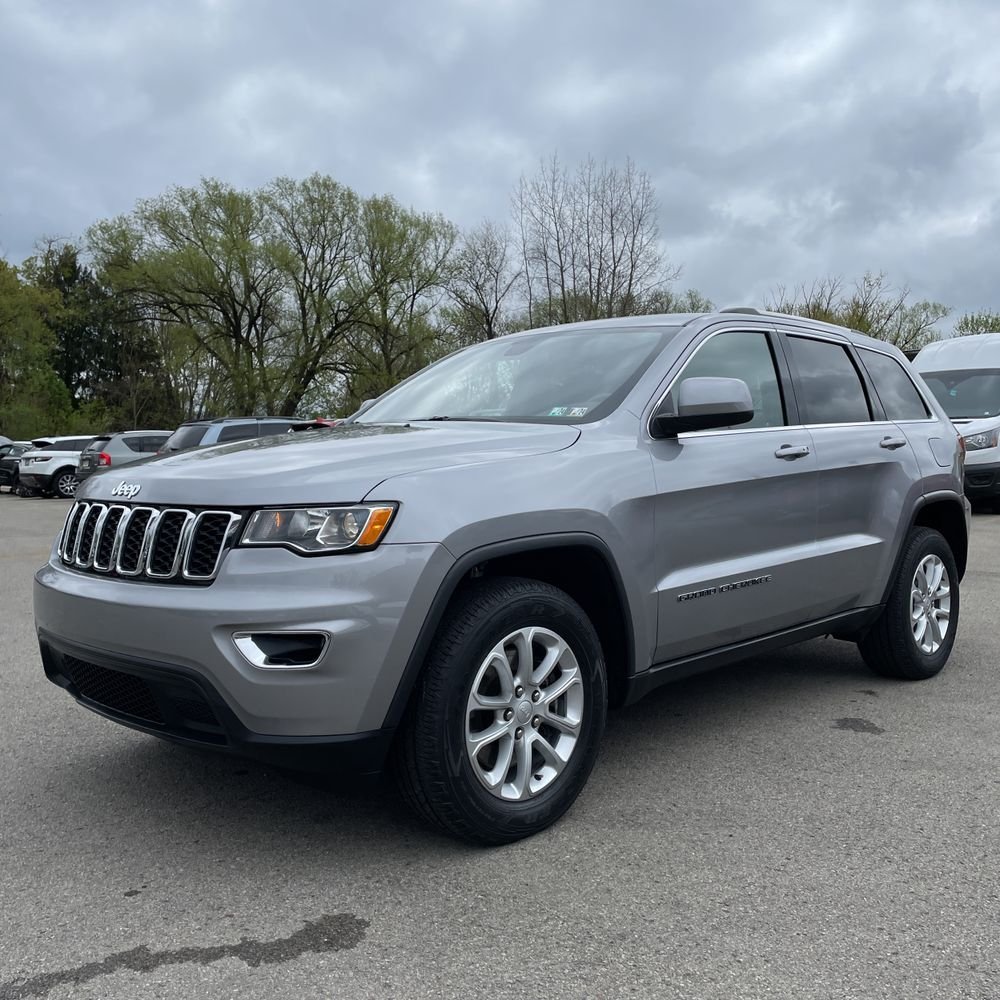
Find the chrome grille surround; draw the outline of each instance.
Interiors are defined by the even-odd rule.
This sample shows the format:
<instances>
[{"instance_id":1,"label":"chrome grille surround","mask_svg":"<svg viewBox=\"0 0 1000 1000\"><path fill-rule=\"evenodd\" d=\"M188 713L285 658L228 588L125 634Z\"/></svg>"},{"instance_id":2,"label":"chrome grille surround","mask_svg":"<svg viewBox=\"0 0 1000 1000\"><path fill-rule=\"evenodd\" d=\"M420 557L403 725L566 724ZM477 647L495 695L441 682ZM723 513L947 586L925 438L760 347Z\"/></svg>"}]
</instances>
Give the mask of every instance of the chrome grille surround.
<instances>
[{"instance_id":1,"label":"chrome grille surround","mask_svg":"<svg viewBox=\"0 0 1000 1000\"><path fill-rule=\"evenodd\" d=\"M231 510L195 510L184 508L77 501L69 511L59 540L58 555L62 565L81 571L120 578L164 582L206 584L215 579L225 553L234 543L243 515ZM191 571L192 562L203 571Z\"/></svg>"}]
</instances>

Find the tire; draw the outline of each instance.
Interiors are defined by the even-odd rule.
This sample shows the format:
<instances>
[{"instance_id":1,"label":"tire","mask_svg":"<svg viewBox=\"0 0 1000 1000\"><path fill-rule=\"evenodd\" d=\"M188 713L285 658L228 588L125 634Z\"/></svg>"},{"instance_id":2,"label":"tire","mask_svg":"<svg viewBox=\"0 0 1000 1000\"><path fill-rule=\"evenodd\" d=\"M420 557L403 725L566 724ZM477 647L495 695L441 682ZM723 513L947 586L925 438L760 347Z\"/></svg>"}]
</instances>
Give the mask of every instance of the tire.
<instances>
[{"instance_id":1,"label":"tire","mask_svg":"<svg viewBox=\"0 0 1000 1000\"><path fill-rule=\"evenodd\" d=\"M63 499L73 499L78 485L74 470L67 468L63 468L51 476L51 496Z\"/></svg>"},{"instance_id":2,"label":"tire","mask_svg":"<svg viewBox=\"0 0 1000 1000\"><path fill-rule=\"evenodd\" d=\"M539 581L510 577L475 581L455 600L438 629L395 746L395 773L404 798L430 823L459 838L479 844L502 845L534 834L554 823L570 808L585 784L595 763L607 713L607 679L600 644L595 630L580 606L565 592ZM474 755L468 741L502 730L501 736L484 739ZM483 710L473 698L473 690L492 705ZM529 648L535 671L532 681L526 666ZM555 664L542 674L546 662Z\"/></svg>"},{"instance_id":3,"label":"tire","mask_svg":"<svg viewBox=\"0 0 1000 1000\"><path fill-rule=\"evenodd\" d=\"M912 528L908 535L889 597L880 617L859 643L861 654L870 669L881 676L911 680L929 679L939 673L946 664L954 644L959 621L960 597L958 573L953 553L945 538L938 531L925 527ZM944 567L941 582L936 588L931 586L937 567ZM926 627L919 642L917 636L920 620ZM919 573L921 566L929 570L931 579ZM918 592L926 598L921 604ZM935 634L934 621L939 624Z\"/></svg>"}]
</instances>

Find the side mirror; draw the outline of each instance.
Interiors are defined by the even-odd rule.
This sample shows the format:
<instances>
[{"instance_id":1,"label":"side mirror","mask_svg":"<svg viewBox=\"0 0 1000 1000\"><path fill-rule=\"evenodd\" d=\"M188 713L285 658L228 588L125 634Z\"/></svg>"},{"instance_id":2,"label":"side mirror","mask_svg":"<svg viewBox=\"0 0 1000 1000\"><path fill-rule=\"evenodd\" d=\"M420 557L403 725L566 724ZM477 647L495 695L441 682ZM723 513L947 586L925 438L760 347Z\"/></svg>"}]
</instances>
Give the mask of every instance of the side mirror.
<instances>
[{"instance_id":1,"label":"side mirror","mask_svg":"<svg viewBox=\"0 0 1000 1000\"><path fill-rule=\"evenodd\" d=\"M650 420L651 435L655 438L668 438L686 432L738 425L752 420L754 415L753 403L749 388L743 380L719 377L692 377L682 382L677 393L676 411L669 395Z\"/></svg>"}]
</instances>

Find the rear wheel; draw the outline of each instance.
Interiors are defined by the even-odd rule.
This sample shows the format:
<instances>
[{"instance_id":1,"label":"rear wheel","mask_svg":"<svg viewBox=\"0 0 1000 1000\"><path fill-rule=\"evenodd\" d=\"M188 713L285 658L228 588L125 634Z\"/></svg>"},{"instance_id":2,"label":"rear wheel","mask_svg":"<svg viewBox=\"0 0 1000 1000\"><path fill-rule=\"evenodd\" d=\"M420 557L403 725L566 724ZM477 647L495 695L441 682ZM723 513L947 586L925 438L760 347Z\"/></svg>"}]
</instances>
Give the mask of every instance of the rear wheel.
<instances>
[{"instance_id":1,"label":"rear wheel","mask_svg":"<svg viewBox=\"0 0 1000 1000\"><path fill-rule=\"evenodd\" d=\"M919 527L910 530L891 592L881 616L859 645L863 657L870 668L883 676L917 680L934 676L945 666L955 641L960 606L958 572L952 551L945 538L932 528Z\"/></svg>"},{"instance_id":2,"label":"rear wheel","mask_svg":"<svg viewBox=\"0 0 1000 1000\"><path fill-rule=\"evenodd\" d=\"M595 761L606 717L607 684L599 640L585 613L566 593L547 584L521 578L498 578L475 583L457 600L438 631L397 746L396 774L405 797L428 820L452 834L478 843L503 844L534 834L556 821L572 804L586 782Z\"/></svg>"},{"instance_id":3,"label":"rear wheel","mask_svg":"<svg viewBox=\"0 0 1000 1000\"><path fill-rule=\"evenodd\" d=\"M63 469L54 474L52 478L52 492L54 496L64 499L70 499L74 497L77 487L77 483L75 472L70 469Z\"/></svg>"}]
</instances>

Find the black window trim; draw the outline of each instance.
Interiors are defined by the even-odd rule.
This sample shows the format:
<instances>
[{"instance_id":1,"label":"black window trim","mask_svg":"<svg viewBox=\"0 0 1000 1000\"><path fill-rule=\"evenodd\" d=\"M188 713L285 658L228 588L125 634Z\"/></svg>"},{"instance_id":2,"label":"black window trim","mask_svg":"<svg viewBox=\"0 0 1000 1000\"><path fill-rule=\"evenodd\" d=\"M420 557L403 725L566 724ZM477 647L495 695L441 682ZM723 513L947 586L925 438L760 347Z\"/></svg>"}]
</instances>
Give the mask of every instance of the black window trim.
<instances>
[{"instance_id":1,"label":"black window trim","mask_svg":"<svg viewBox=\"0 0 1000 1000\"><path fill-rule=\"evenodd\" d=\"M862 386L869 412L869 421L818 422L801 422L800 427L862 427L885 423L893 423L886 415L862 362L855 352L857 347L845 336L802 328L780 328L778 331L792 376L792 383L798 391L801 380L790 347L786 344L787 338L794 337L816 340L845 348L846 352Z\"/></svg>"},{"instance_id":2,"label":"black window trim","mask_svg":"<svg viewBox=\"0 0 1000 1000\"><path fill-rule=\"evenodd\" d=\"M924 423L934 422L938 419L935 414L933 408L928 399L928 394L913 376L913 369L910 369L908 363L901 362L898 357L891 353L868 345L855 345L862 367L865 367L861 351L866 351L886 357L894 361L911 383L925 407L928 415L923 418L913 418L891 421L898 424ZM872 388L877 393L877 386Z\"/></svg>"},{"instance_id":3,"label":"black window trim","mask_svg":"<svg viewBox=\"0 0 1000 1000\"><path fill-rule=\"evenodd\" d=\"M785 418L785 424L777 427L736 427L699 431L684 432L677 437L683 439L702 436L717 436L727 434L748 434L793 429L800 426L797 401L794 394L791 373L776 327L770 325L746 323L737 325L712 326L700 331L670 367L661 383L665 387L654 392L644 425L646 436L655 441L650 429L652 418L671 391L688 364L707 341L723 333L757 333L765 336L775 365Z\"/></svg>"}]
</instances>

